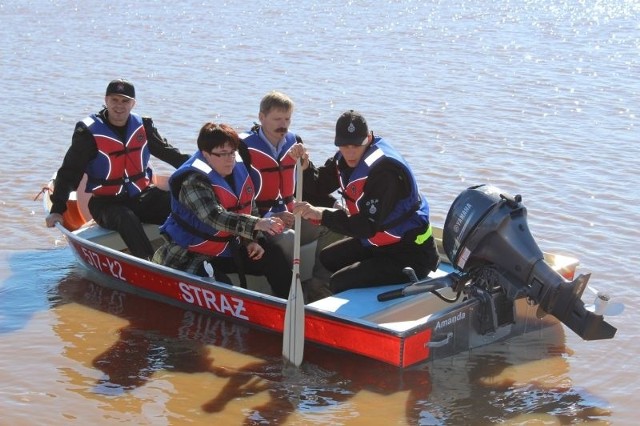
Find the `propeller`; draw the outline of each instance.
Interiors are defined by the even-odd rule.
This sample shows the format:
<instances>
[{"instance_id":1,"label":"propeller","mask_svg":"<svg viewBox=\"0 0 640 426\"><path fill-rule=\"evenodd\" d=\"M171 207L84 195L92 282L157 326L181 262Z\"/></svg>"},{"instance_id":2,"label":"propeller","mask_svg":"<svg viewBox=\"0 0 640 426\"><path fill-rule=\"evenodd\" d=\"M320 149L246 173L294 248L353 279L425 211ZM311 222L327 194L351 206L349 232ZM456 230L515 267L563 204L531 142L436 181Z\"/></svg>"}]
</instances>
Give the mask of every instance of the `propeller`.
<instances>
[{"instance_id":1,"label":"propeller","mask_svg":"<svg viewBox=\"0 0 640 426\"><path fill-rule=\"evenodd\" d=\"M593 304L585 304L584 306L586 310L597 315L610 316L616 316L621 314L624 310L624 304L620 302L612 302L611 297L609 293L599 291L595 288L587 285L586 288L595 296ZM535 315L540 319L548 314L539 305Z\"/></svg>"},{"instance_id":2,"label":"propeller","mask_svg":"<svg viewBox=\"0 0 640 426\"><path fill-rule=\"evenodd\" d=\"M589 311L593 312L598 315L614 316L619 315L624 311L624 304L620 302L612 302L611 297L609 293L599 291L595 288L587 285L587 289L594 294L595 298L593 304L585 305L585 308Z\"/></svg>"}]
</instances>

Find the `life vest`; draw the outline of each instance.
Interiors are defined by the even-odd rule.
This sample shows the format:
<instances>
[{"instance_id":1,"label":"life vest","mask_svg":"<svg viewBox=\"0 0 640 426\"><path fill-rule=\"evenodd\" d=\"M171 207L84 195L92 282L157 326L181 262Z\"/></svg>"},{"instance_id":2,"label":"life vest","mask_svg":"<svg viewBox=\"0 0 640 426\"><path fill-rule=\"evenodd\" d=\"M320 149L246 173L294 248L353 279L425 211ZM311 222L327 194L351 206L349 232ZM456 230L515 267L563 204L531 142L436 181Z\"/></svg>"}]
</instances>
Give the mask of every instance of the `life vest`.
<instances>
[{"instance_id":1,"label":"life vest","mask_svg":"<svg viewBox=\"0 0 640 426\"><path fill-rule=\"evenodd\" d=\"M132 113L128 119L124 143L120 138L97 114L92 114L81 122L94 137L98 152L97 156L89 162L86 172L88 177L85 191L97 196L105 196L126 195L134 197L149 186L151 182L151 171L148 165L150 154L147 141L147 137L141 117Z\"/></svg>"},{"instance_id":2,"label":"life vest","mask_svg":"<svg viewBox=\"0 0 640 426\"><path fill-rule=\"evenodd\" d=\"M288 154L291 148L296 142L296 135L290 132L285 135L285 142L278 158L274 158L269 142L265 141L256 130L241 135L249 150L251 161L251 174L256 190L256 204L262 217L269 212L292 211L295 191L295 169L296 161Z\"/></svg>"},{"instance_id":3,"label":"life vest","mask_svg":"<svg viewBox=\"0 0 640 426\"><path fill-rule=\"evenodd\" d=\"M339 180L342 194L345 199L347 209L352 216L368 206L360 206L359 201L363 194L365 185L371 170L380 164L382 160L392 161L400 166L405 170L405 174L410 181L411 192L407 197L399 201L395 207L385 219L380 231L368 239L360 239L364 246L383 246L398 243L406 232L421 226L427 227L429 223L429 208L426 198L420 195L414 176L408 164L396 150L380 137L375 137L373 143L368 147L360 161L347 180L338 168ZM342 156L339 151L336 155L336 160L340 160Z\"/></svg>"},{"instance_id":4,"label":"life vest","mask_svg":"<svg viewBox=\"0 0 640 426\"><path fill-rule=\"evenodd\" d=\"M230 243L236 238L232 233L218 230L204 223L189 209L178 200L181 184L189 173L198 173L208 178L219 204L228 211L247 214L251 213L254 188L247 169L242 161L238 158L232 173L235 191L224 178L209 166L199 150L194 155L172 174L169 180L171 199L171 215L160 228L161 232L165 233L176 243L192 252L204 254L211 256L232 256Z\"/></svg>"}]
</instances>

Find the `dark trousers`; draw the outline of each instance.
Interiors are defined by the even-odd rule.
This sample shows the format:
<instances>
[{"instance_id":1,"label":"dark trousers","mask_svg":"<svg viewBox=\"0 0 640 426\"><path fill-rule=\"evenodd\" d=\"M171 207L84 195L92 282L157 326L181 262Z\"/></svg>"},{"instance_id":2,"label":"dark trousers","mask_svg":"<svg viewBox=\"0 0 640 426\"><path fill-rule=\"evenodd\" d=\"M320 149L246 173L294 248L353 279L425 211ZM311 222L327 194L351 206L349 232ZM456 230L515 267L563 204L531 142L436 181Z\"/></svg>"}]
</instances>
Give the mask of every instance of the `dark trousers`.
<instances>
[{"instance_id":1,"label":"dark trousers","mask_svg":"<svg viewBox=\"0 0 640 426\"><path fill-rule=\"evenodd\" d=\"M360 240L349 237L327 246L320 254L320 259L323 264L332 274L330 280L330 288L333 293L338 293L353 288L373 287L377 286L408 283L410 278L402 272L405 267L412 267L419 280L425 278L429 272L437 269L439 257L433 236L421 244L415 243L415 237L425 229L407 233L400 242L391 245L378 247L363 245Z\"/></svg>"},{"instance_id":2,"label":"dark trousers","mask_svg":"<svg viewBox=\"0 0 640 426\"><path fill-rule=\"evenodd\" d=\"M274 295L281 298L287 298L292 280L292 266L286 259L281 248L275 244L265 243L261 243L265 251L263 256L258 260L253 260L249 258L245 247L239 247L237 251L238 258L224 257L216 257L211 259L211 263L213 267L216 280L231 284L231 281L226 274L231 273L239 273L242 268L244 273L250 275L265 275Z\"/></svg>"},{"instance_id":3,"label":"dark trousers","mask_svg":"<svg viewBox=\"0 0 640 426\"><path fill-rule=\"evenodd\" d=\"M143 229L142 223L148 223L160 225L164 223L170 213L170 197L168 192L155 187L151 187L136 197L91 197L88 207L91 214L96 222L101 226L108 229L118 231L131 253L137 257L149 259L153 256L153 248Z\"/></svg>"}]
</instances>

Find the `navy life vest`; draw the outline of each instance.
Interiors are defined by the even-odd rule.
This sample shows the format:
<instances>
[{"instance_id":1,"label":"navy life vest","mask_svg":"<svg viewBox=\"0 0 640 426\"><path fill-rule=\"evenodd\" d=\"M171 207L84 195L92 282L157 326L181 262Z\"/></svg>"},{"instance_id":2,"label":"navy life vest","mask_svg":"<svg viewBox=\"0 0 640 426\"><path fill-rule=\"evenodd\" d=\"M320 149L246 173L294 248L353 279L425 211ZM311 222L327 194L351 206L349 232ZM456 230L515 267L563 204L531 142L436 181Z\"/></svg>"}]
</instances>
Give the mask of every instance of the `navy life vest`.
<instances>
[{"instance_id":1,"label":"navy life vest","mask_svg":"<svg viewBox=\"0 0 640 426\"><path fill-rule=\"evenodd\" d=\"M234 187L233 189L224 178L209 166L199 150L194 155L172 174L169 180L172 212L168 219L161 227L161 232L168 234L173 241L190 251L213 256L232 256L230 242L236 238L232 233L215 229L201 221L192 211L179 202L180 186L187 174L195 172L207 177L218 201L227 211L238 213L250 214L254 195L253 183L243 162L238 158L232 172Z\"/></svg>"},{"instance_id":2,"label":"navy life vest","mask_svg":"<svg viewBox=\"0 0 640 426\"><path fill-rule=\"evenodd\" d=\"M338 170L341 192L346 201L347 208L351 216L360 213L361 209L368 206L360 206L358 202L362 196L367 179L371 171L384 160L392 161L403 168L406 175L410 180L411 193L399 202L385 220L379 232L367 239L361 239L362 244L366 246L383 246L398 243L406 232L421 226L427 226L429 222L429 208L426 198L420 195L415 178L408 164L396 150L380 137L375 137L373 143L368 147L360 161L347 180ZM336 160L340 160L342 156L339 151L336 155Z\"/></svg>"}]
</instances>

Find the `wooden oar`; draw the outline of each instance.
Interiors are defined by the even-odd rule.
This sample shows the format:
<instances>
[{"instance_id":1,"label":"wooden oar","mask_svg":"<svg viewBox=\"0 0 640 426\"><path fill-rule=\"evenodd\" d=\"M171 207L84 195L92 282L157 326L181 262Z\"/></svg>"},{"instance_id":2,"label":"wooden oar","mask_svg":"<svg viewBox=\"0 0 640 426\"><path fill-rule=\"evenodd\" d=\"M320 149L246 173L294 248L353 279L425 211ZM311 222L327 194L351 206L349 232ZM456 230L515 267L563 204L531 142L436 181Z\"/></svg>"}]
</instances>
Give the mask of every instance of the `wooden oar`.
<instances>
[{"instance_id":1,"label":"wooden oar","mask_svg":"<svg viewBox=\"0 0 640 426\"><path fill-rule=\"evenodd\" d=\"M287 303L285 315L283 335L283 355L286 360L297 367L302 363L304 347L304 302L300 274L300 248L301 226L301 218L298 213L295 217L294 231L295 229L293 264L293 276ZM296 165L296 202L302 201L302 167L299 158Z\"/></svg>"}]
</instances>

